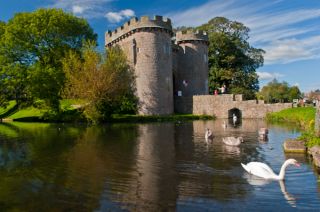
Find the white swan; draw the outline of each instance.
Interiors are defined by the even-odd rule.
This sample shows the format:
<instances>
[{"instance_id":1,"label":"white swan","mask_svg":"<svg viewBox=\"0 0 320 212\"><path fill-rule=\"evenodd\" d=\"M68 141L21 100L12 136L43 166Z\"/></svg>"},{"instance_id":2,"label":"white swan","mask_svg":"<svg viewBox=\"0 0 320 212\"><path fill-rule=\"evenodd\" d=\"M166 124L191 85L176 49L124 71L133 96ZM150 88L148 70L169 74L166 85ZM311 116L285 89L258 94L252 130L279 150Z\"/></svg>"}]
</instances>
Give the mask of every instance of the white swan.
<instances>
[{"instance_id":1,"label":"white swan","mask_svg":"<svg viewBox=\"0 0 320 212\"><path fill-rule=\"evenodd\" d=\"M237 117L234 113L233 115L233 125L235 125L237 121Z\"/></svg>"},{"instance_id":2,"label":"white swan","mask_svg":"<svg viewBox=\"0 0 320 212\"><path fill-rule=\"evenodd\" d=\"M233 146L237 146L241 144L243 142L243 138L241 137L236 137L238 138L232 137L224 137L226 138L222 138L223 142L227 145Z\"/></svg>"},{"instance_id":3,"label":"white swan","mask_svg":"<svg viewBox=\"0 0 320 212\"><path fill-rule=\"evenodd\" d=\"M206 140L211 139L213 138L213 134L211 130L208 128L207 127L205 134L205 138Z\"/></svg>"},{"instance_id":4,"label":"white swan","mask_svg":"<svg viewBox=\"0 0 320 212\"><path fill-rule=\"evenodd\" d=\"M241 163L242 167L249 173L256 176L266 179L280 180L284 180L285 176L285 171L287 167L287 166L291 165L300 166L300 164L294 159L287 159L283 164L280 171L279 175L275 174L271 168L267 165L263 163L259 162L251 162L247 164L246 165Z\"/></svg>"}]
</instances>

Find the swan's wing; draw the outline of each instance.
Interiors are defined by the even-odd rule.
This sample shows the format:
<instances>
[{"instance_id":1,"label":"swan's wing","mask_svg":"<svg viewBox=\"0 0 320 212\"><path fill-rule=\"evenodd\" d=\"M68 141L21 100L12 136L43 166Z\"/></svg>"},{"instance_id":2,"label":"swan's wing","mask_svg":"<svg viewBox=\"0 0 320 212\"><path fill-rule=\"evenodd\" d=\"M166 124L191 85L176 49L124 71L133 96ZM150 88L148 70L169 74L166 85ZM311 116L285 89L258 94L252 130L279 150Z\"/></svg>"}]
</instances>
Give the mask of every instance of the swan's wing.
<instances>
[{"instance_id":1,"label":"swan's wing","mask_svg":"<svg viewBox=\"0 0 320 212\"><path fill-rule=\"evenodd\" d=\"M251 162L247 164L247 166L252 167L260 167L268 171L268 172L272 172L273 174L273 171L267 164L259 162Z\"/></svg>"},{"instance_id":2,"label":"swan's wing","mask_svg":"<svg viewBox=\"0 0 320 212\"><path fill-rule=\"evenodd\" d=\"M223 142L227 145L233 144L232 143L229 138L223 138Z\"/></svg>"},{"instance_id":3,"label":"swan's wing","mask_svg":"<svg viewBox=\"0 0 320 212\"><path fill-rule=\"evenodd\" d=\"M227 138L222 138L222 140L226 145L227 143Z\"/></svg>"},{"instance_id":4,"label":"swan's wing","mask_svg":"<svg viewBox=\"0 0 320 212\"><path fill-rule=\"evenodd\" d=\"M271 168L267 165L263 163L259 162L251 162L246 165L242 164L243 168L248 172L251 174L256 175L256 176L268 179L269 178L274 178L276 175Z\"/></svg>"},{"instance_id":5,"label":"swan's wing","mask_svg":"<svg viewBox=\"0 0 320 212\"><path fill-rule=\"evenodd\" d=\"M223 142L228 145L233 146L237 146L241 143L240 140L233 137L225 137L227 138L223 138Z\"/></svg>"}]
</instances>

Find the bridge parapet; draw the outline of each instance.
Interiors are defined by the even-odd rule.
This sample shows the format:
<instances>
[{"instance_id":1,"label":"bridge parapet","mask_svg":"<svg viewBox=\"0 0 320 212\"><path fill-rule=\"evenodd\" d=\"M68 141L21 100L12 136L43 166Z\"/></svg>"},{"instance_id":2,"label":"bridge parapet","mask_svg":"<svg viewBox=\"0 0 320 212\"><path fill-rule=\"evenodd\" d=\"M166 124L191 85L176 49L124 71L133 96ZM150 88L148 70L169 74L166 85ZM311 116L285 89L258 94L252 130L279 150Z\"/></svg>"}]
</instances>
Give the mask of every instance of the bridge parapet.
<instances>
[{"instance_id":1,"label":"bridge parapet","mask_svg":"<svg viewBox=\"0 0 320 212\"><path fill-rule=\"evenodd\" d=\"M228 118L228 111L235 108L241 111L242 118L265 118L267 113L280 111L281 110L292 107L292 103L286 103L266 104L262 101L252 100L240 100L240 98L235 98L235 96L231 94L225 94L223 95L201 95L190 97L179 97L175 98L175 112L182 113L192 113L198 115L214 115L218 118ZM320 122L320 116L319 119Z\"/></svg>"}]
</instances>

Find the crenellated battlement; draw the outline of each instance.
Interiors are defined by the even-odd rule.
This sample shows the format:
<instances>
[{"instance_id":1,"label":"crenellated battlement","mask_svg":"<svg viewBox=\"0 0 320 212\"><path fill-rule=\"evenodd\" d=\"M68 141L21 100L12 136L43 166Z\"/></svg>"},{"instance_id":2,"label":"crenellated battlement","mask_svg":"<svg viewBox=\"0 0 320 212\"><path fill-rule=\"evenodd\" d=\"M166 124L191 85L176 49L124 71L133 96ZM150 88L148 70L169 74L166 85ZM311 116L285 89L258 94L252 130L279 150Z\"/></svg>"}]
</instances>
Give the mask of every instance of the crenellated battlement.
<instances>
[{"instance_id":1,"label":"crenellated battlement","mask_svg":"<svg viewBox=\"0 0 320 212\"><path fill-rule=\"evenodd\" d=\"M128 21L122 26L119 27L113 31L107 31L105 34L105 44L106 46L110 45L117 40L120 39L124 38L128 36L137 31L144 29L148 29L156 28L164 30L170 32L168 33L172 33L172 28L171 21L169 18L165 18L161 16L154 16L152 19L148 16L142 16L139 20L136 16Z\"/></svg>"},{"instance_id":2,"label":"crenellated battlement","mask_svg":"<svg viewBox=\"0 0 320 212\"><path fill-rule=\"evenodd\" d=\"M206 32L201 31L197 30L196 32L189 30L187 31L178 31L176 34L176 41L178 44L183 42L196 41L201 41L208 42L208 36Z\"/></svg>"},{"instance_id":3,"label":"crenellated battlement","mask_svg":"<svg viewBox=\"0 0 320 212\"><path fill-rule=\"evenodd\" d=\"M138 113L142 115L163 115L172 114L174 110L174 98L178 96L189 97L193 95L204 95L208 94L208 35L201 31L195 31L177 32L176 37L172 29L172 24L170 19L155 15L152 19L148 16L143 16L139 18L133 18L114 30L106 32L105 37L105 45L108 49L117 44L121 48L126 56L128 63L134 71L136 88L135 93L138 99Z\"/></svg>"}]
</instances>

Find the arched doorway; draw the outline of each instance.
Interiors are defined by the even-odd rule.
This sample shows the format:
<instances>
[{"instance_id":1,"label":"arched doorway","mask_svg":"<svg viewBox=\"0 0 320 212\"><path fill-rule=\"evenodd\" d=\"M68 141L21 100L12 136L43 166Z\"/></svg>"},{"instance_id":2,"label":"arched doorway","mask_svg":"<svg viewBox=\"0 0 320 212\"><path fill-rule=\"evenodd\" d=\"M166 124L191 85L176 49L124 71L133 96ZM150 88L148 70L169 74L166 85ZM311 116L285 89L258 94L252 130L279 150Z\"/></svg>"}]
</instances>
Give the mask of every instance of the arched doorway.
<instances>
[{"instance_id":1,"label":"arched doorway","mask_svg":"<svg viewBox=\"0 0 320 212\"><path fill-rule=\"evenodd\" d=\"M233 108L229 110L228 109L228 114L229 124L232 124L234 126L239 126L241 123L242 118L242 114L241 110L240 110L237 108ZM233 117L235 116L236 118Z\"/></svg>"}]
</instances>

